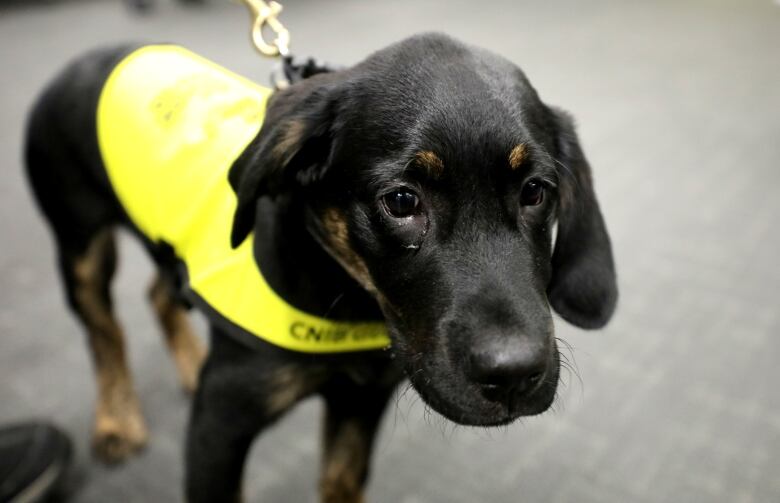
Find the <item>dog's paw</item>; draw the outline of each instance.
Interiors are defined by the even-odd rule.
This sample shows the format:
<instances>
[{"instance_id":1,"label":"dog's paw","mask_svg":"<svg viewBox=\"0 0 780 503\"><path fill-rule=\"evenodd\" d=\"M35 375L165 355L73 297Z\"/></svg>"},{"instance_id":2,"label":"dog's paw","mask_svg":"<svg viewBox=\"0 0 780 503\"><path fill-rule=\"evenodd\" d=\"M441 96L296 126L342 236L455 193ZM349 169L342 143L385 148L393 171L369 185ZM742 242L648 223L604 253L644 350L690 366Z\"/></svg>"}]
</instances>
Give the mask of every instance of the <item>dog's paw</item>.
<instances>
[{"instance_id":1,"label":"dog's paw","mask_svg":"<svg viewBox=\"0 0 780 503\"><path fill-rule=\"evenodd\" d=\"M93 435L92 446L94 455L101 461L108 464L116 464L124 461L139 451L146 445L148 438L148 433L142 419L122 419L103 417L96 422L95 430Z\"/></svg>"}]
</instances>

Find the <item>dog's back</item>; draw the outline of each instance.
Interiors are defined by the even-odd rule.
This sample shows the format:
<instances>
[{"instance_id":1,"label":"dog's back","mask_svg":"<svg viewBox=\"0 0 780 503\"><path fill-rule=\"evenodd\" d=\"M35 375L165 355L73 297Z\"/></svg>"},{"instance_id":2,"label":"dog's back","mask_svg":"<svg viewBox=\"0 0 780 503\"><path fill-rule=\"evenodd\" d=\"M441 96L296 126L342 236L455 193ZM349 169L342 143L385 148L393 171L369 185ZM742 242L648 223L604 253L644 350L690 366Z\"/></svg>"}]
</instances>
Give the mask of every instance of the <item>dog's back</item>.
<instances>
[{"instance_id":1,"label":"dog's back","mask_svg":"<svg viewBox=\"0 0 780 503\"><path fill-rule=\"evenodd\" d=\"M103 84L117 62L134 49L131 45L90 52L68 65L41 94L32 111L28 123L25 150L26 168L37 202L50 223L58 241L71 252L85 252L91 238L104 226L118 221L121 216L116 210L116 204L103 169L97 142L95 110Z\"/></svg>"}]
</instances>

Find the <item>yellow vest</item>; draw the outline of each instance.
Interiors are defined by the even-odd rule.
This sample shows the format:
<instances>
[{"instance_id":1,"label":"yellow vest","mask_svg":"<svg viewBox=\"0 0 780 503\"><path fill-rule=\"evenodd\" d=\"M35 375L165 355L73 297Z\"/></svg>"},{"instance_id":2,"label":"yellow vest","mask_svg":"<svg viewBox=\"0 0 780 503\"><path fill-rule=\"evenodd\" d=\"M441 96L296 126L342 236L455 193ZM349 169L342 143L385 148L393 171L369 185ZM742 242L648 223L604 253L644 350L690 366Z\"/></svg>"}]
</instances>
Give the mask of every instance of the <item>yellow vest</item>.
<instances>
[{"instance_id":1,"label":"yellow vest","mask_svg":"<svg viewBox=\"0 0 780 503\"><path fill-rule=\"evenodd\" d=\"M379 349L390 345L385 326L380 322L344 322L325 319L297 309L276 294L264 279L254 258L252 235L236 249L231 249L230 232L237 199L228 181L229 168L260 130L270 89L259 86L179 47L166 45L144 47L132 53L119 63L108 78L100 98L97 113L97 127L100 150L112 187L135 226L153 242L170 244L187 269L189 294L206 305L207 314L212 310L231 327L286 349L305 352L337 352Z\"/></svg>"}]
</instances>

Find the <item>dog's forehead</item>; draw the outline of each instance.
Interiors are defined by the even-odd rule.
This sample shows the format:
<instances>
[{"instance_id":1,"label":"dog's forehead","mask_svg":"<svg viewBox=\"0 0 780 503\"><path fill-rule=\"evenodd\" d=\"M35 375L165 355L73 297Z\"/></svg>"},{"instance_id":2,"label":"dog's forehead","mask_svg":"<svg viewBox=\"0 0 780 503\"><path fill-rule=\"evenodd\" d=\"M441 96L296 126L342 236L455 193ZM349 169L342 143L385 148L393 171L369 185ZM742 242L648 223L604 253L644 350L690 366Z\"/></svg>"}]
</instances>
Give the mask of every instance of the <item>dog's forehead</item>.
<instances>
[{"instance_id":1,"label":"dog's forehead","mask_svg":"<svg viewBox=\"0 0 780 503\"><path fill-rule=\"evenodd\" d=\"M389 104L399 109L413 109L420 112L433 108L448 109L459 106L477 111L490 102L500 102L504 108L517 109L536 106L540 103L535 91L519 67L505 58L486 50L464 44L444 35L436 34L425 34L407 39L372 55L357 68L359 77L364 87L364 97L378 105Z\"/></svg>"},{"instance_id":2,"label":"dog's forehead","mask_svg":"<svg viewBox=\"0 0 780 503\"><path fill-rule=\"evenodd\" d=\"M544 141L544 106L521 70L511 62L488 51L471 47L442 35L433 34L413 37L373 55L356 68L357 74L353 89L357 105L353 107L358 128L370 138L372 148L383 147L396 152L401 148L407 156L431 151L440 159L447 157L470 163L485 158L507 159L518 145L534 141Z\"/></svg>"}]
</instances>

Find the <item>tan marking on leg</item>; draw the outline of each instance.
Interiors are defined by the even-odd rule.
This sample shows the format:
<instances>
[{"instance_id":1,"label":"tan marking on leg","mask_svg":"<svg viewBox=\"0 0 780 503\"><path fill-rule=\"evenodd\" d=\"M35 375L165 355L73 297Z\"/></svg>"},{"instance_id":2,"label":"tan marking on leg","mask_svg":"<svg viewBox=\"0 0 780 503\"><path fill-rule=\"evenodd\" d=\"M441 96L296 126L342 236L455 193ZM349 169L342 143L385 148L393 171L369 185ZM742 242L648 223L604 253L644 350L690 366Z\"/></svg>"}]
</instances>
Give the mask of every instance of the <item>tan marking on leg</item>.
<instances>
[{"instance_id":1,"label":"tan marking on leg","mask_svg":"<svg viewBox=\"0 0 780 503\"><path fill-rule=\"evenodd\" d=\"M196 389L198 377L205 355L205 350L200 340L192 329L187 312L173 297L170 286L159 273L153 281L149 290L149 298L162 328L167 346L174 360L182 386L186 392L191 393Z\"/></svg>"},{"instance_id":2,"label":"tan marking on leg","mask_svg":"<svg viewBox=\"0 0 780 503\"><path fill-rule=\"evenodd\" d=\"M320 486L321 502L326 503L364 503L363 486L362 478L367 468L369 454L366 433L358 421L346 421L338 425L337 431L325 438L323 465Z\"/></svg>"},{"instance_id":3,"label":"tan marking on leg","mask_svg":"<svg viewBox=\"0 0 780 503\"><path fill-rule=\"evenodd\" d=\"M525 144L517 144L511 151L509 155L509 165L512 170L518 169L522 164L526 158L527 154L527 148Z\"/></svg>"},{"instance_id":4,"label":"tan marking on leg","mask_svg":"<svg viewBox=\"0 0 780 503\"><path fill-rule=\"evenodd\" d=\"M364 260L355 252L350 243L346 219L342 212L335 208L330 208L325 211L323 218L323 225L328 234L325 238L329 241L326 244L330 249L331 254L360 285L369 292L376 295L377 291Z\"/></svg>"},{"instance_id":5,"label":"tan marking on leg","mask_svg":"<svg viewBox=\"0 0 780 503\"><path fill-rule=\"evenodd\" d=\"M432 178L437 179L442 176L444 168L444 163L433 151L421 151L416 154L415 158L418 164L427 170L427 171Z\"/></svg>"},{"instance_id":6,"label":"tan marking on leg","mask_svg":"<svg viewBox=\"0 0 780 503\"><path fill-rule=\"evenodd\" d=\"M322 377L315 373L310 372L296 366L290 366L276 370L270 378L269 389L273 390L266 399L266 404L269 414L274 415L284 412L288 409L295 403L311 393L319 386L322 381Z\"/></svg>"},{"instance_id":7,"label":"tan marking on leg","mask_svg":"<svg viewBox=\"0 0 780 503\"><path fill-rule=\"evenodd\" d=\"M115 250L112 233L106 231L96 236L86 253L73 264L74 289L73 295L77 310L88 332L88 338L97 379L98 389L93 446L97 456L107 462L119 462L145 445L148 436L145 424L129 370L127 366L123 333L112 312L107 293Z\"/></svg>"}]
</instances>

